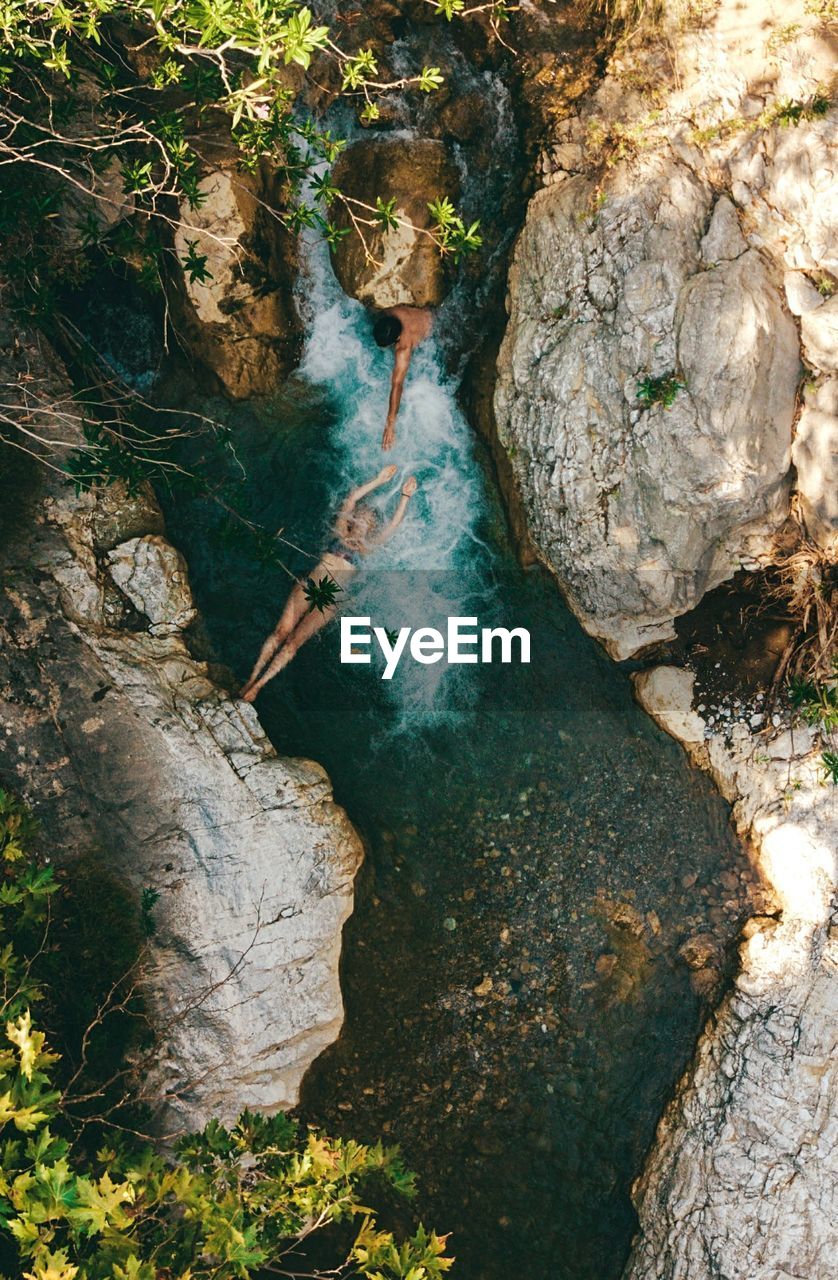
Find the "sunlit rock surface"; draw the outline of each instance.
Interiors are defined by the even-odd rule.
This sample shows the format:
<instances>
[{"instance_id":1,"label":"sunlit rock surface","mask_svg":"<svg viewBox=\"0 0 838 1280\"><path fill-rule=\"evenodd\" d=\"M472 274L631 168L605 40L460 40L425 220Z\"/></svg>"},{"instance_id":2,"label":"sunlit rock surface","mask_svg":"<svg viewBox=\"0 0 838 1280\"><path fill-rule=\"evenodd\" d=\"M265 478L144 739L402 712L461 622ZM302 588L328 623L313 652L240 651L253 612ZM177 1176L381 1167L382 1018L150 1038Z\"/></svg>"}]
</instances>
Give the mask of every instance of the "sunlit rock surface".
<instances>
[{"instance_id":1,"label":"sunlit rock surface","mask_svg":"<svg viewBox=\"0 0 838 1280\"><path fill-rule=\"evenodd\" d=\"M809 536L833 560L838 559L838 377L833 376L805 388L803 405L797 425L792 457L797 471L797 487L800 497L802 513Z\"/></svg>"},{"instance_id":2,"label":"sunlit rock surface","mask_svg":"<svg viewBox=\"0 0 838 1280\"><path fill-rule=\"evenodd\" d=\"M741 973L702 1035L696 1058L662 1120L649 1161L633 1192L641 1224L625 1280L705 1280L748 1276L748 1280L825 1280L833 1275L838 1248L838 938L834 921L838 824L834 788L824 785L819 746L805 726L754 737L743 724L729 726L731 741L718 734L705 738L705 722L692 706L693 676L683 670L661 667L635 677L638 701L712 774L733 805L734 820L743 836L751 841L759 868L778 899L779 916L751 920L741 951Z\"/></svg>"},{"instance_id":3,"label":"sunlit rock surface","mask_svg":"<svg viewBox=\"0 0 838 1280\"><path fill-rule=\"evenodd\" d=\"M499 440L506 449L536 552L556 573L584 626L620 658L673 633L672 621L742 565L770 559L775 533L788 514L797 388L801 377L799 319L805 353L816 378L834 369L834 301L818 297L823 274L835 271L837 110L833 108L789 127L759 119L784 100L809 104L830 75L829 40L804 5L723 1L706 21L633 56L624 50L603 82L557 130L541 161L545 187L533 197L510 269L507 329L498 364L495 410ZM833 470L817 475L813 462L806 471L806 495L823 539ZM646 378L675 378L671 406L642 398ZM823 416L809 423L808 459L832 457L821 439ZM766 42L798 16L800 23L776 53ZM657 84L656 107L637 85L645 80Z\"/></svg>"},{"instance_id":4,"label":"sunlit rock surface","mask_svg":"<svg viewBox=\"0 0 838 1280\"><path fill-rule=\"evenodd\" d=\"M829 373L838 370L838 294L816 308L807 311L801 318L801 330L804 354L810 367L817 372ZM836 190L838 190L838 180L836 180Z\"/></svg>"},{"instance_id":5,"label":"sunlit rock surface","mask_svg":"<svg viewBox=\"0 0 838 1280\"><path fill-rule=\"evenodd\" d=\"M203 1123L211 1114L230 1118L246 1105L271 1110L294 1104L303 1071L340 1030L343 1012L338 975L342 925L349 914L362 845L341 808L334 804L325 771L309 761L278 759L251 706L232 700L213 680L206 664L192 659L180 631L195 615L183 560L165 540L159 511L149 495L128 499L119 485L81 498L52 473L32 463L7 473L0 541L3 586L0 592L0 777L33 802L57 857L64 859L96 850L125 882L158 894L145 984L160 1044L137 1085L170 1130ZM29 407L28 426L48 443L74 430L47 407L68 388L52 353L24 339L16 354L2 353L6 404Z\"/></svg>"}]
</instances>

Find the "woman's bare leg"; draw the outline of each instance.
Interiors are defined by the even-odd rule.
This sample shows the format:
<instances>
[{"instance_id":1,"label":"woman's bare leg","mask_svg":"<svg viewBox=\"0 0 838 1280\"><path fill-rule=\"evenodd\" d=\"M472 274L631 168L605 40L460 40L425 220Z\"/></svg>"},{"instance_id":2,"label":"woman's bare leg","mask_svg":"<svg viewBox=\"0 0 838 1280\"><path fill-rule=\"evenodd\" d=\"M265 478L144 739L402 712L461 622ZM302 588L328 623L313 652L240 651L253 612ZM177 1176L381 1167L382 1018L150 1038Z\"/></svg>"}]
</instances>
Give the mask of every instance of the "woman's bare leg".
<instances>
[{"instance_id":1,"label":"woman's bare leg","mask_svg":"<svg viewBox=\"0 0 838 1280\"><path fill-rule=\"evenodd\" d=\"M244 696L254 683L264 667L291 634L308 607L303 588L297 583L290 593L282 614L276 626L267 638L262 647L257 660L248 679L242 688L239 696Z\"/></svg>"},{"instance_id":2,"label":"woman's bare leg","mask_svg":"<svg viewBox=\"0 0 838 1280\"><path fill-rule=\"evenodd\" d=\"M337 610L334 605L323 610L315 609L304 616L258 679L251 683L241 695L244 701L253 702L263 686L273 678L290 663L303 644L323 628L335 615Z\"/></svg>"}]
</instances>

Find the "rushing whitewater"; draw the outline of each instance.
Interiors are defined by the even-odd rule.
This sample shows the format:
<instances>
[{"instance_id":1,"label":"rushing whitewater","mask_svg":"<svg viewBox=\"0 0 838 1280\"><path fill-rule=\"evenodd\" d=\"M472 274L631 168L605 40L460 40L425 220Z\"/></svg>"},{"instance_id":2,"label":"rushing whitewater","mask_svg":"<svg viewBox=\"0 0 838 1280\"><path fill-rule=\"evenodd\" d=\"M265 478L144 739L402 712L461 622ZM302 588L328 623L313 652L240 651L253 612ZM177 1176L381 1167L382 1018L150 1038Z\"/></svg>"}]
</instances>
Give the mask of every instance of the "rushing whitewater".
<instances>
[{"instance_id":1,"label":"rushing whitewater","mask_svg":"<svg viewBox=\"0 0 838 1280\"><path fill-rule=\"evenodd\" d=\"M308 328L300 374L326 391L337 415L330 436L339 464L339 479L332 496L335 511L350 488L370 478L390 461L399 467L395 480L370 499L380 515L392 512L405 476L415 473L420 487L410 502L403 525L390 542L369 556L351 589L351 613L370 615L374 623L393 630L403 626L443 626L448 615L477 614L490 596L490 550L477 531L484 512L484 491L475 455L473 436L456 403L456 385L444 375L439 349L433 336L414 352L397 423L397 443L387 454L381 448L393 362L393 351L379 351L372 338L370 315L361 304L344 294L332 272L328 250L320 238L310 233L304 242L303 295L299 301ZM402 670L392 686L397 705L426 719L447 718L467 700L464 676L443 664Z\"/></svg>"}]
</instances>

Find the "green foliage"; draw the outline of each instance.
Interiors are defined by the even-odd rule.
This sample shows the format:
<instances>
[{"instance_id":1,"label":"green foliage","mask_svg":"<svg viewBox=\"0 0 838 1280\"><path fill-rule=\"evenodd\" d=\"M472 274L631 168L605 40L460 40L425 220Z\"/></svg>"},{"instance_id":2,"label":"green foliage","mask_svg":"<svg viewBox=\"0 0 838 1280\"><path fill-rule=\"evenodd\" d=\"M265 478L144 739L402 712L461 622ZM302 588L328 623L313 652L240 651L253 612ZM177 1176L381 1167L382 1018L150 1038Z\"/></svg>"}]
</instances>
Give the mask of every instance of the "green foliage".
<instances>
[{"instance_id":1,"label":"green foliage","mask_svg":"<svg viewBox=\"0 0 838 1280\"><path fill-rule=\"evenodd\" d=\"M90 420L82 423L86 447L75 450L65 459L64 468L78 493L89 491L95 485L109 486L120 480L124 483L129 495L136 495L147 482L158 477L158 468L153 459L145 456L137 449L131 447L128 439L98 422Z\"/></svg>"},{"instance_id":2,"label":"green foliage","mask_svg":"<svg viewBox=\"0 0 838 1280\"><path fill-rule=\"evenodd\" d=\"M360 89L373 77L378 73L378 65L373 51L367 47L345 61L343 72L342 88L354 90Z\"/></svg>"},{"instance_id":3,"label":"green foliage","mask_svg":"<svg viewBox=\"0 0 838 1280\"><path fill-rule=\"evenodd\" d=\"M838 23L838 0L806 0L805 6L805 10L807 14L817 17L824 23Z\"/></svg>"},{"instance_id":4,"label":"green foliage","mask_svg":"<svg viewBox=\"0 0 838 1280\"><path fill-rule=\"evenodd\" d=\"M360 117L369 124L381 114L374 96L398 88L430 93L444 83L439 67L420 67L414 75L385 83L378 80L378 61L372 48L344 52L301 0L68 0L8 0L0 9L0 83L14 92L16 105L0 143L1 166L41 174L53 188L68 179L97 196L85 163L119 161L124 189L144 213L166 217L165 201L174 195L199 204L200 160L192 142L205 121L214 129L219 115L226 117L242 170L254 172L265 159L286 178L288 227L317 226L334 244L339 234L324 209L340 193L315 190L312 200L305 192L322 161L332 164L343 144L313 122L296 116L287 68L292 64L308 69L316 54L338 61L344 93L360 98ZM99 88L98 117L91 123L89 112L70 145L56 124L81 112L74 86L81 76ZM445 222L439 248L461 254L480 244L472 229ZM143 73L133 71L111 29L114 18L143 50ZM184 265L192 280L207 280L205 257L191 249ZM466 8L463 13L490 11L494 21L506 10L502 3ZM3 173L4 186L14 182L14 174Z\"/></svg>"},{"instance_id":5,"label":"green foliage","mask_svg":"<svg viewBox=\"0 0 838 1280\"><path fill-rule=\"evenodd\" d=\"M152 937L156 931L156 924L153 912L155 907L161 896L158 891L150 887L144 887L141 893L140 906L141 925L144 936L148 938Z\"/></svg>"},{"instance_id":6,"label":"green foliage","mask_svg":"<svg viewBox=\"0 0 838 1280\"><path fill-rule=\"evenodd\" d=\"M335 606L338 596L344 589L332 578L325 575L318 581L308 577L303 589L305 597L309 605L308 611L311 612L316 609L322 612Z\"/></svg>"},{"instance_id":7,"label":"green foliage","mask_svg":"<svg viewBox=\"0 0 838 1280\"><path fill-rule=\"evenodd\" d=\"M656 377L646 376L638 382L636 392L638 399L647 406L661 404L666 410L673 404L679 391L686 389L685 384L678 380L674 372Z\"/></svg>"},{"instance_id":8,"label":"green foliage","mask_svg":"<svg viewBox=\"0 0 838 1280\"><path fill-rule=\"evenodd\" d=\"M831 100L819 90L807 100L798 100L783 97L767 109L767 113L763 113L765 117L764 124L778 123L782 127L797 126L804 121L810 121L825 115L831 106Z\"/></svg>"},{"instance_id":9,"label":"green foliage","mask_svg":"<svg viewBox=\"0 0 838 1280\"><path fill-rule=\"evenodd\" d=\"M495 30L499 23L507 20L511 11L519 6L510 3L506 0L489 0L483 3L479 0L475 3L468 5L465 0L427 0L434 8L435 12L450 22L457 16L466 17L475 14L486 14Z\"/></svg>"},{"instance_id":10,"label":"green foliage","mask_svg":"<svg viewBox=\"0 0 838 1280\"><path fill-rule=\"evenodd\" d=\"M377 197L375 217L379 225L385 230L396 227L399 221L396 211L396 198L394 197L386 201L382 201L381 197Z\"/></svg>"},{"instance_id":11,"label":"green foliage","mask_svg":"<svg viewBox=\"0 0 838 1280\"><path fill-rule=\"evenodd\" d=\"M766 50L771 53L777 54L782 48L793 43L801 33L800 23L790 22L776 29L766 41Z\"/></svg>"},{"instance_id":12,"label":"green foliage","mask_svg":"<svg viewBox=\"0 0 838 1280\"><path fill-rule=\"evenodd\" d=\"M822 764L828 781L834 785L838 785L838 752L832 751L823 751L821 758Z\"/></svg>"},{"instance_id":13,"label":"green foliage","mask_svg":"<svg viewBox=\"0 0 838 1280\"><path fill-rule=\"evenodd\" d=\"M453 254L455 262L462 254L478 249L482 243L482 238L479 232L479 222L475 221L467 226L446 196L429 203L428 207L433 223L433 230L443 252Z\"/></svg>"},{"instance_id":14,"label":"green foliage","mask_svg":"<svg viewBox=\"0 0 838 1280\"><path fill-rule=\"evenodd\" d=\"M187 254L182 260L182 265L191 283L205 283L213 278L212 274L206 266L208 258L207 254L200 254L197 248L198 244L197 240L187 240Z\"/></svg>"},{"instance_id":15,"label":"green foliage","mask_svg":"<svg viewBox=\"0 0 838 1280\"><path fill-rule=\"evenodd\" d=\"M775 125L782 127L798 126L802 122L807 122L823 117L830 109L832 101L820 87L807 99L782 98L768 104L758 116L749 119L739 116L728 117L707 126L693 130L690 136L692 141L699 145L723 140L741 132L751 132L761 129L768 129Z\"/></svg>"},{"instance_id":16,"label":"green foliage","mask_svg":"<svg viewBox=\"0 0 838 1280\"><path fill-rule=\"evenodd\" d=\"M789 683L788 689L790 702L810 727L824 729L828 734L838 730L838 681L831 681L821 684L795 676Z\"/></svg>"},{"instance_id":17,"label":"green foliage","mask_svg":"<svg viewBox=\"0 0 838 1280\"><path fill-rule=\"evenodd\" d=\"M25 857L25 850L37 834L37 824L26 807L21 804L10 794L0 789L0 856L4 861L13 863Z\"/></svg>"},{"instance_id":18,"label":"green foliage","mask_svg":"<svg viewBox=\"0 0 838 1280\"><path fill-rule=\"evenodd\" d=\"M642 118L630 124L625 124L619 121L610 121L596 117L588 122L586 140L588 150L609 168L621 161L632 159L645 150L658 144L662 136L660 123L662 112L656 109L649 112Z\"/></svg>"},{"instance_id":19,"label":"green foliage","mask_svg":"<svg viewBox=\"0 0 838 1280\"><path fill-rule=\"evenodd\" d=\"M0 1014L4 1019L17 1020L34 1004L43 999L43 989L26 958L27 954L40 948L43 939L43 925L47 918L49 899L56 889L52 868L39 866L29 853L30 843L37 835L37 826L28 810L12 795L0 788L0 976L2 980L2 1000Z\"/></svg>"},{"instance_id":20,"label":"green foliage","mask_svg":"<svg viewBox=\"0 0 838 1280\"><path fill-rule=\"evenodd\" d=\"M42 926L47 922L46 899L55 888L49 868L37 867L20 843L35 831L25 808L0 791L0 845L4 892L0 899L0 923L7 942L0 954L5 993L0 1053L0 1127L3 1141L0 1174L0 1249L8 1273L34 1280L233 1280L278 1269L293 1277L295 1265L306 1272L305 1241L318 1230L335 1251L329 1274L384 1280L440 1280L452 1265L444 1238L421 1227L401 1241L379 1225L369 1195L384 1190L410 1200L416 1188L396 1149L330 1138L312 1129L304 1133L284 1115L266 1117L245 1111L229 1129L214 1120L200 1133L182 1138L171 1157L163 1156L129 1130L102 1135L95 1150L73 1124L55 1077L59 1060L31 1015L31 1004L44 995L31 973L43 949L32 937L33 916Z\"/></svg>"},{"instance_id":21,"label":"green foliage","mask_svg":"<svg viewBox=\"0 0 838 1280\"><path fill-rule=\"evenodd\" d=\"M418 88L423 92L427 93L432 92L440 87L444 83L444 79L439 68L435 67L425 67L420 74L418 81Z\"/></svg>"}]
</instances>

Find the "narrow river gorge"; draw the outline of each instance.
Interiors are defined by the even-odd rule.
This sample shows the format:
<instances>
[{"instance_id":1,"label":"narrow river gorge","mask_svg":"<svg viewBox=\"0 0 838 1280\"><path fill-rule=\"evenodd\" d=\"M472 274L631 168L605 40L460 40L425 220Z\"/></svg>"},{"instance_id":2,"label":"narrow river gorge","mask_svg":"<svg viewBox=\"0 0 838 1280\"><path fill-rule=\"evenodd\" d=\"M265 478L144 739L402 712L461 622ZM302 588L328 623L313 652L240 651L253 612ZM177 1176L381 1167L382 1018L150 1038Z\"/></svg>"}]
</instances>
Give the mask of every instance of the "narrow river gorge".
<instances>
[{"instance_id":1,"label":"narrow river gorge","mask_svg":"<svg viewBox=\"0 0 838 1280\"><path fill-rule=\"evenodd\" d=\"M295 0L206 1L241 31L227 39L201 6L165 5L152 35L146 5L121 4L68 41L86 59L40 113L7 164L24 234L7 214L0 254L0 463L0 847L12 882L18 825L85 918L80 973L104 934L126 934L103 958L91 1027L59 1045L71 1087L100 1053L114 1077L84 1093L78 1122L57 1085L77 1172L94 1164L112 1191L109 1139L91 1161L89 1134L148 1135L191 1195L229 1217L136 1262L108 1254L95 1274L188 1278L222 1274L439 1279L448 1264L359 1263L369 1219L412 1249L419 1221L443 1234L461 1280L828 1280L835 1256L836 884L838 749L838 294L834 3L808 0L526 0L519 5L325 0L313 16ZM392 462L396 473L366 499L385 523L410 475L417 485L393 538L353 554L360 572L339 586L338 611L392 633L465 620L529 633L530 661L422 664L405 655L390 680L375 643L368 664L346 662L333 620L247 705L241 689L293 586L314 572L345 496ZM43 1280L89 1280L87 1235L46 1212L31 1230L0 1230L0 1270ZM395 354L372 339L376 312L427 309L433 330L412 352L392 451L381 451ZM119 1248L171 1219L174 1240L195 1209L177 1192L155 1209L136 1170L117 1204ZM375 1166L351 1217L350 1158L326 1136L371 1144ZM379 1149L396 1143L419 1188L411 1204ZM446 254L446 229L480 225L478 252ZM86 146L118 114L121 141ZM43 190L25 184L52 151Z\"/></svg>"},{"instance_id":2,"label":"narrow river gorge","mask_svg":"<svg viewBox=\"0 0 838 1280\"><path fill-rule=\"evenodd\" d=\"M342 977L348 1018L342 1037L309 1072L301 1115L353 1136L396 1140L421 1178L421 1212L453 1231L459 1273L468 1278L508 1276L526 1232L529 1275L600 1279L619 1276L634 1227L628 1191L672 1087L690 1057L707 1004L694 993L680 948L692 935L716 935L721 952L733 942L749 907L746 868L720 797L632 701L628 678L581 631L546 573L517 566L486 451L463 418L436 344L428 346L412 368L392 460L419 479L420 491L400 533L369 567L344 609L389 627L443 624L449 614L476 615L483 624L526 626L533 636L531 665L400 667L391 683L381 681L381 666L341 666L337 628L329 629L260 695L259 714L278 752L323 762L369 850L345 938ZM248 478L249 511L266 529L284 527L302 552L323 545L330 514L353 481L376 472L388 384L387 360L370 343L367 312L339 291L322 247L311 246L304 283L312 320L298 377L271 405L197 404L234 425L236 453ZM185 553L213 655L244 677L284 598L289 578L229 545L216 507L180 499L166 511L170 536ZM304 573L311 559L287 547L289 568Z\"/></svg>"}]
</instances>

